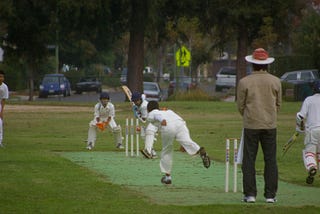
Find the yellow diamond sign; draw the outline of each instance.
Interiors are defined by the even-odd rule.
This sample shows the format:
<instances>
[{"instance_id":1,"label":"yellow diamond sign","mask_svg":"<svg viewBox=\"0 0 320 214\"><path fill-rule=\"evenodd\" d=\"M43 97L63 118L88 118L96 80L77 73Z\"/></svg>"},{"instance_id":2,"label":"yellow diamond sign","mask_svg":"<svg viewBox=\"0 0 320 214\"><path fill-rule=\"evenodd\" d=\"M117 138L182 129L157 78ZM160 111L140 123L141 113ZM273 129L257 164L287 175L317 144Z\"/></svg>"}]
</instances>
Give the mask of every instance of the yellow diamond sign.
<instances>
[{"instance_id":1,"label":"yellow diamond sign","mask_svg":"<svg viewBox=\"0 0 320 214\"><path fill-rule=\"evenodd\" d=\"M177 64L177 66L181 66L186 67L190 66L191 56L191 54L189 50L183 45L182 47L177 50L175 55Z\"/></svg>"}]
</instances>

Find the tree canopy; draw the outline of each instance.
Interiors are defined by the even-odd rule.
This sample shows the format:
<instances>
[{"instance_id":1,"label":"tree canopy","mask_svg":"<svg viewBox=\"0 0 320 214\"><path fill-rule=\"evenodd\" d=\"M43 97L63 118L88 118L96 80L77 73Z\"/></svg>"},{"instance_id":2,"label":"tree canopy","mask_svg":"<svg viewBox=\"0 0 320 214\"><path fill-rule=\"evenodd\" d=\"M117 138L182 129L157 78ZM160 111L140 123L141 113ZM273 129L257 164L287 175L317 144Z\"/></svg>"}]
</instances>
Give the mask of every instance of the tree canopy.
<instances>
[{"instance_id":1,"label":"tree canopy","mask_svg":"<svg viewBox=\"0 0 320 214\"><path fill-rule=\"evenodd\" d=\"M233 53L237 57L238 79L246 75L246 67L244 56L258 46L263 46L273 54L281 53L290 54L291 50L305 52L307 46L314 48L307 53L313 55L316 62L318 49L314 42L317 42L316 34L318 13L302 17L301 27L296 28L297 20L301 20L301 12L307 6L312 5L310 0L273 0L269 1L255 0L233 0L199 1L190 0L180 1L158 0L94 0L90 1L52 0L45 1L39 0L20 1L14 0L2 0L0 4L0 34L5 54L5 59L16 57L25 69L31 96L34 88L33 83L34 78L42 72L49 71L38 71L41 64L54 54L52 48L59 48L59 68L64 64L74 65L82 69L87 68L96 63L128 67L128 85L133 90L142 91L142 73L145 63L150 63L150 59L161 71L164 66L166 48L183 44L188 46L192 52L192 71L200 64L211 61L216 53L220 54L225 51ZM310 33L308 38L302 37L302 33L296 32L294 38L306 41L305 46L299 46L291 48L292 44L291 31L297 30Z\"/></svg>"}]
</instances>

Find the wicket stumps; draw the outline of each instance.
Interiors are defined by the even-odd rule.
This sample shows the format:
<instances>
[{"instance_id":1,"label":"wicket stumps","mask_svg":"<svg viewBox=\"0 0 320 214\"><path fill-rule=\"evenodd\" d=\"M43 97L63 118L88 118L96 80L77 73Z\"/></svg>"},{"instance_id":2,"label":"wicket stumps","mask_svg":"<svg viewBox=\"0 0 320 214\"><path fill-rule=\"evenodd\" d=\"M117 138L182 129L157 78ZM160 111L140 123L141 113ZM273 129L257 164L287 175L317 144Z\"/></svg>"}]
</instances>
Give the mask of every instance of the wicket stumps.
<instances>
[{"instance_id":1,"label":"wicket stumps","mask_svg":"<svg viewBox=\"0 0 320 214\"><path fill-rule=\"evenodd\" d=\"M136 156L139 156L139 137L140 131L139 120L137 119L135 119L135 124L133 118L126 118L125 133L125 152L126 156L129 156L129 140L130 142L130 156L134 156L134 150L136 147ZM134 133L136 136L135 140L134 138ZM136 144L136 146L133 145Z\"/></svg>"},{"instance_id":2,"label":"wicket stumps","mask_svg":"<svg viewBox=\"0 0 320 214\"><path fill-rule=\"evenodd\" d=\"M230 141L233 141L234 146L233 147L233 186L233 192L237 192L237 162L238 144L238 139L236 138L227 138L226 141L226 162L225 181L225 192L229 192L229 174L230 156Z\"/></svg>"}]
</instances>

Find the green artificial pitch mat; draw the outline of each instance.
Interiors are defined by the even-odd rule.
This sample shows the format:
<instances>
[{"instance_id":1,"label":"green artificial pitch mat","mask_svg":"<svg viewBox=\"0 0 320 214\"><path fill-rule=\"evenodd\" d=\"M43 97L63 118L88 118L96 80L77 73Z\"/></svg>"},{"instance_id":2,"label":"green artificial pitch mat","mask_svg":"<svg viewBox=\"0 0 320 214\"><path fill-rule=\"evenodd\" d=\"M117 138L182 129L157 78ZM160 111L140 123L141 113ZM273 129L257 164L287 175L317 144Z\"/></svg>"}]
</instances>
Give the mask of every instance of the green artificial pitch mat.
<instances>
[{"instance_id":1,"label":"green artificial pitch mat","mask_svg":"<svg viewBox=\"0 0 320 214\"><path fill-rule=\"evenodd\" d=\"M185 206L192 205L215 204L241 204L242 195L241 191L242 187L241 183L242 177L240 168L238 168L238 193L233 193L233 167L230 165L230 179L229 192L225 193L225 164L216 162L208 169L203 167L201 158L198 156L189 156L187 153L175 152L173 158L172 185L165 185L161 184L160 180L162 176L159 165L159 159L145 159L141 154L137 157L126 157L124 152L102 152L88 151L86 152L63 152L62 156L81 166L85 167L98 173L106 177L106 179L114 184L120 185L144 195L152 202L158 204L182 205ZM279 185L277 197L278 201L270 206L303 206L307 205L316 206L320 206L319 201L320 189L310 186L301 186L279 181ZM265 200L263 196L263 189L264 183L262 175L257 177L258 194L256 204L265 204Z\"/></svg>"}]
</instances>

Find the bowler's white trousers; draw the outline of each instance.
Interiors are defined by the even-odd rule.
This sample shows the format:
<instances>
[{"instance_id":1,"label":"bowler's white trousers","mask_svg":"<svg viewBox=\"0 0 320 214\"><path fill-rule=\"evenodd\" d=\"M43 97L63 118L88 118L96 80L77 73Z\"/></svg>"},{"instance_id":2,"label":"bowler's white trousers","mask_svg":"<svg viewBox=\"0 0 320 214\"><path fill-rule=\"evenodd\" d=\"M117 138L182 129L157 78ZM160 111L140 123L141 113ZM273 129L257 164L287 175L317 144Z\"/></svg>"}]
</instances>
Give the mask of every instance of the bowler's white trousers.
<instances>
[{"instance_id":1,"label":"bowler's white trousers","mask_svg":"<svg viewBox=\"0 0 320 214\"><path fill-rule=\"evenodd\" d=\"M175 139L186 151L189 155L195 155L199 151L200 147L198 144L191 139L189 131L184 120L174 120L174 121L170 121L170 123L167 123L167 126L161 126L162 149L161 153L160 168L162 173L171 174L172 167L173 151L173 143Z\"/></svg>"}]
</instances>

